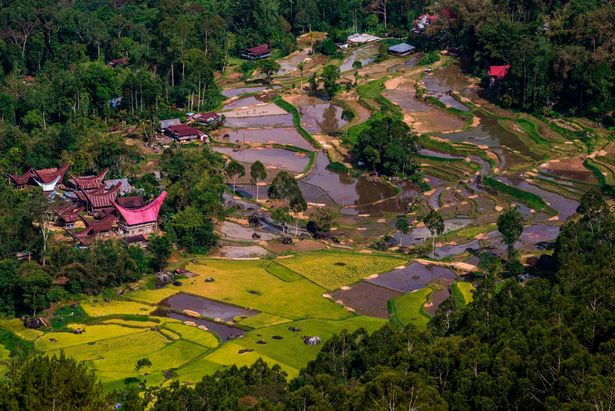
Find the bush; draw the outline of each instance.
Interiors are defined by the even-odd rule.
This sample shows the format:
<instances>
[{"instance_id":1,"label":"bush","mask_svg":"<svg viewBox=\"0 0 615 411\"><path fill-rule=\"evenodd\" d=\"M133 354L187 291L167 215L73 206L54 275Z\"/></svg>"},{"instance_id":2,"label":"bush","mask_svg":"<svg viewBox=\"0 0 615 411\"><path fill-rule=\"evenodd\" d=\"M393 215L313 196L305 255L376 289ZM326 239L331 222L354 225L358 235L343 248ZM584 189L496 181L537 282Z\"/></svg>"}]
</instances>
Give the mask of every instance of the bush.
<instances>
[{"instance_id":1,"label":"bush","mask_svg":"<svg viewBox=\"0 0 615 411\"><path fill-rule=\"evenodd\" d=\"M426 53L421 59L420 58L416 64L418 66L429 65L439 61L440 59L440 55L438 51L433 51L428 53Z\"/></svg>"}]
</instances>

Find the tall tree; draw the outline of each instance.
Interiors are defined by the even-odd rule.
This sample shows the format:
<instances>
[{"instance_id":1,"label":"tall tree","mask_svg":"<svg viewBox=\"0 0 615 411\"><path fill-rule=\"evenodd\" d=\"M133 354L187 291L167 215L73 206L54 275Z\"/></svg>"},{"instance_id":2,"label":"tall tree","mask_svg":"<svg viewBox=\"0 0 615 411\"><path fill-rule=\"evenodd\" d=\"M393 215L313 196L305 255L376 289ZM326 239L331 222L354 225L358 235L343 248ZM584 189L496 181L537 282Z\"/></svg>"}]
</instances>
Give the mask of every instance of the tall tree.
<instances>
[{"instance_id":1,"label":"tall tree","mask_svg":"<svg viewBox=\"0 0 615 411\"><path fill-rule=\"evenodd\" d=\"M430 232L432 239L432 256L435 257L435 237L443 234L445 226L443 218L437 211L431 208L428 214L423 217L423 222Z\"/></svg>"},{"instance_id":2,"label":"tall tree","mask_svg":"<svg viewBox=\"0 0 615 411\"><path fill-rule=\"evenodd\" d=\"M405 216L401 216L396 219L396 221L395 226L397 231L399 232L400 236L399 246L402 247L403 245L403 237L409 232L410 226L408 220Z\"/></svg>"},{"instance_id":3,"label":"tall tree","mask_svg":"<svg viewBox=\"0 0 615 411\"><path fill-rule=\"evenodd\" d=\"M507 247L507 251L509 259L514 257L515 253L514 245L522 233L525 220L523 216L516 207L510 207L502 213L498 218L497 223L498 230L502 235L502 241Z\"/></svg>"},{"instance_id":4,"label":"tall tree","mask_svg":"<svg viewBox=\"0 0 615 411\"><path fill-rule=\"evenodd\" d=\"M266 169L264 165L261 161L258 160L251 164L250 174L252 183L256 189L256 200L258 203L259 197L259 193L258 182L266 179L267 175Z\"/></svg>"},{"instance_id":5,"label":"tall tree","mask_svg":"<svg viewBox=\"0 0 615 411\"><path fill-rule=\"evenodd\" d=\"M233 183L233 194L237 193L236 192L236 180L237 176L242 177L245 175L245 168L242 164L235 160L230 160L226 166L225 171L226 175L232 179Z\"/></svg>"}]
</instances>

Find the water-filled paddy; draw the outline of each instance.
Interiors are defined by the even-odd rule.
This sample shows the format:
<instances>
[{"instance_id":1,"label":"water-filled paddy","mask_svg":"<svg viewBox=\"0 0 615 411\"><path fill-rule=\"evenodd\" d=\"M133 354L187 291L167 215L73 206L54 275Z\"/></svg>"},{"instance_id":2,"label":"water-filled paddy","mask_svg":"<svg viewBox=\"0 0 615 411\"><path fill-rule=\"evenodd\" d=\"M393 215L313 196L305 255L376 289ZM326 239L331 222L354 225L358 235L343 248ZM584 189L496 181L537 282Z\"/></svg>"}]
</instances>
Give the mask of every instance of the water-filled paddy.
<instances>
[{"instance_id":1,"label":"water-filled paddy","mask_svg":"<svg viewBox=\"0 0 615 411\"><path fill-rule=\"evenodd\" d=\"M381 182L370 181L363 177L358 179L349 175L334 173L326 169L329 161L324 153L318 153L315 165L310 174L299 182L301 186L308 184L321 190L325 193L336 203L343 206L367 204L394 196L397 193L395 187ZM312 202L319 202L315 199L305 197ZM303 193L310 195L310 191Z\"/></svg>"},{"instance_id":2,"label":"water-filled paddy","mask_svg":"<svg viewBox=\"0 0 615 411\"><path fill-rule=\"evenodd\" d=\"M294 127L280 127L278 128L242 129L223 129L217 133L216 138L225 142L229 142L241 144L275 144L290 145L301 148L308 149L313 148L297 131Z\"/></svg>"},{"instance_id":3,"label":"water-filled paddy","mask_svg":"<svg viewBox=\"0 0 615 411\"><path fill-rule=\"evenodd\" d=\"M353 50L340 66L340 72L345 72L353 69L353 65L355 61L361 62L361 65L364 66L373 62L378 54L378 50L379 44L376 42Z\"/></svg>"},{"instance_id":4,"label":"water-filled paddy","mask_svg":"<svg viewBox=\"0 0 615 411\"><path fill-rule=\"evenodd\" d=\"M346 306L351 308L359 314L388 319L389 315L386 302L402 294L398 291L361 281L352 285L350 289L343 290L341 289L335 292L331 295L334 300L341 303Z\"/></svg>"},{"instance_id":5,"label":"water-filled paddy","mask_svg":"<svg viewBox=\"0 0 615 411\"><path fill-rule=\"evenodd\" d=\"M238 317L249 317L257 314L257 311L244 309L239 307L212 300L202 297L184 293L179 293L167 298L159 303L160 307L165 307L175 311L181 311L188 310L193 311L204 317L215 319L220 319L224 321L231 321Z\"/></svg>"},{"instance_id":6,"label":"water-filled paddy","mask_svg":"<svg viewBox=\"0 0 615 411\"><path fill-rule=\"evenodd\" d=\"M309 156L304 153L299 153L283 149L273 148L257 148L243 149L238 151L229 147L214 147L215 151L229 156L235 160L244 163L253 163L258 160L262 162L266 168L275 169L280 169L295 173L299 173L303 172L309 162Z\"/></svg>"},{"instance_id":7,"label":"water-filled paddy","mask_svg":"<svg viewBox=\"0 0 615 411\"><path fill-rule=\"evenodd\" d=\"M301 121L304 128L310 133L325 134L334 133L347 124L347 121L342 119L343 108L330 103L322 103L318 104L301 106L299 109L301 116Z\"/></svg>"}]
</instances>

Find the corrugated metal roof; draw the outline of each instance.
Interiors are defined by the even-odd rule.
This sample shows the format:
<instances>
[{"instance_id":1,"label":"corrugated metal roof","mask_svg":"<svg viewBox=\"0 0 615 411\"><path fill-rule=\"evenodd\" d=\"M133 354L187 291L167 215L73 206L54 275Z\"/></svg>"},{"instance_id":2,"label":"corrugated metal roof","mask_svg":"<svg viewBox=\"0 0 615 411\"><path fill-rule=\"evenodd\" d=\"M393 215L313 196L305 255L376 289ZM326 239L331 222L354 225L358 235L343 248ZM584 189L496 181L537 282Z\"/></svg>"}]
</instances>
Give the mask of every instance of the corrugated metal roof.
<instances>
[{"instance_id":1,"label":"corrugated metal roof","mask_svg":"<svg viewBox=\"0 0 615 411\"><path fill-rule=\"evenodd\" d=\"M415 47L409 44L405 43L399 43L399 44L389 47L388 50L392 52L401 53L406 53L411 51L415 49Z\"/></svg>"}]
</instances>

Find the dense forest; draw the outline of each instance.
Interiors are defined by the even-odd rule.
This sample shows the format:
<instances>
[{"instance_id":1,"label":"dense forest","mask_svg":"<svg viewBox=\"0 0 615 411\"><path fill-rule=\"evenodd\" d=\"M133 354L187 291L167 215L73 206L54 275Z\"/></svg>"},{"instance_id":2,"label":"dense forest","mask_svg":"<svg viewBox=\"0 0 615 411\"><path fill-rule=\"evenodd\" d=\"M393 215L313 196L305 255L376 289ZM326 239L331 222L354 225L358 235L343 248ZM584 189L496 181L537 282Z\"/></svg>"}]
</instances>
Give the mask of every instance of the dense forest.
<instances>
[{"instance_id":1,"label":"dense forest","mask_svg":"<svg viewBox=\"0 0 615 411\"><path fill-rule=\"evenodd\" d=\"M613 368L614 314L613 300L615 280L613 271L615 223L613 214L599 196L591 194L583 198L577 218L564 226L556 244L552 261L545 260L538 278L524 285L509 280L496 287L493 272L488 269L477 274L479 283L473 303L463 308L456 306L452 296L442 307L425 332L388 325L371 335L362 330L338 335L327 341L317 359L302 370L299 377L287 384L285 373L277 366L271 368L260 360L248 368L231 368L206 377L193 388L177 384L147 392L143 398L130 391L106 397L95 378L88 375L83 366L63 357L36 357L17 361L0 391L0 403L3 409L28 410L53 409L52 404L62 402L66 409L104 409L103 405L119 401L125 405L122 409L141 410L154 398L154 410L277 409L429 409L591 409L606 410L612 408L615 372Z\"/></svg>"},{"instance_id":2,"label":"dense forest","mask_svg":"<svg viewBox=\"0 0 615 411\"><path fill-rule=\"evenodd\" d=\"M121 1L84 0L55 2L44 0L30 1L4 0L0 6L0 68L4 75L0 87L0 118L5 121L0 140L4 165L20 168L26 162L42 166L83 145L79 130L93 124L83 124L83 118L91 115L103 119L114 117L137 124L147 123L177 107L201 109L214 107L221 100L213 78L242 48L269 41L281 56L296 49L294 36L308 30L325 30L338 42L351 32L362 31L405 38L425 48L457 50L466 60L468 70L485 77L487 65L511 64L510 75L495 93L501 103L537 112L556 110L589 115L605 121L611 117L615 84L613 74L615 7L609 2L578 0L566 2L474 2L451 0L434 5L429 2L400 0L306 1L279 0ZM440 17L423 34L410 32L417 16L427 12ZM7 124L17 124L34 138L28 139L7 128ZM103 165L88 163L85 168Z\"/></svg>"}]
</instances>

